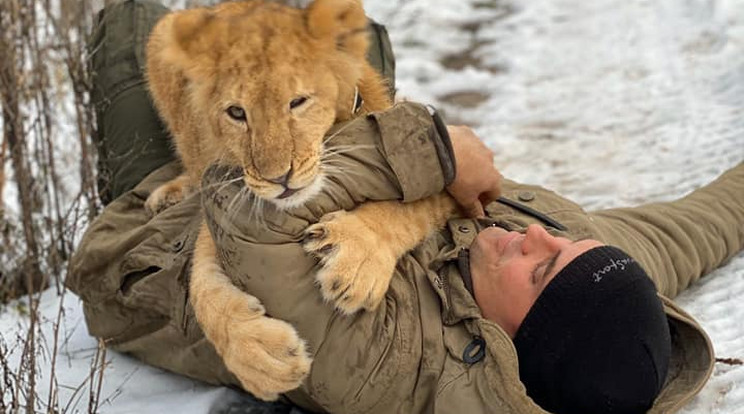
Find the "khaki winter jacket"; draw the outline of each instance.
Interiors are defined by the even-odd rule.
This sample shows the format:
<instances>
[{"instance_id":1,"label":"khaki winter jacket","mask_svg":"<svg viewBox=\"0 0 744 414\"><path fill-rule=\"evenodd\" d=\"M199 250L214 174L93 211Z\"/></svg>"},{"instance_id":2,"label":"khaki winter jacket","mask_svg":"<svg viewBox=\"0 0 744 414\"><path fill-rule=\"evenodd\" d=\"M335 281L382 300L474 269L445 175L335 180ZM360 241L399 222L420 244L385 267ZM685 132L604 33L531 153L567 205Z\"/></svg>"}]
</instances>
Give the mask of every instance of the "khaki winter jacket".
<instances>
[{"instance_id":1,"label":"khaki winter jacket","mask_svg":"<svg viewBox=\"0 0 744 414\"><path fill-rule=\"evenodd\" d=\"M208 221L219 247L224 267L236 285L261 299L270 315L291 322L308 342L314 357L313 368L302 388L288 395L296 403L313 410L340 413L545 413L529 399L519 379L516 352L506 332L484 318L465 287L456 264L459 251L469 246L479 230L493 223L516 231L534 223L550 226L523 206L534 209L565 226L567 231L550 230L570 238L589 236L624 249L646 268L660 291L672 327L673 353L669 378L650 413L675 412L697 393L710 375L714 361L710 340L694 320L668 300L744 248L744 163L737 166L712 183L675 202L587 213L574 203L539 187L504 181L504 196L521 203L515 207L497 203L488 206L486 220L456 219L400 260L385 301L376 311L344 318L323 301L313 279L319 264L301 249L303 230L329 211L350 209L367 200L398 199L409 202L442 191L450 168L441 158L443 142L425 107L411 103L338 127L330 145L354 145L357 149L339 155L351 173L331 179L323 194L305 207L281 213L267 206L257 221L249 203L230 203L241 185L218 186L208 179L203 201ZM91 335L105 338L112 348L132 354L153 365L213 383L238 384L200 333L187 300L188 259L200 218L199 196L192 197L149 220L142 206L149 192L178 173L178 165L170 164L151 174L138 187L113 202L88 230L74 259L67 285L82 298ZM229 205L239 205L238 213L226 214Z\"/></svg>"}]
</instances>

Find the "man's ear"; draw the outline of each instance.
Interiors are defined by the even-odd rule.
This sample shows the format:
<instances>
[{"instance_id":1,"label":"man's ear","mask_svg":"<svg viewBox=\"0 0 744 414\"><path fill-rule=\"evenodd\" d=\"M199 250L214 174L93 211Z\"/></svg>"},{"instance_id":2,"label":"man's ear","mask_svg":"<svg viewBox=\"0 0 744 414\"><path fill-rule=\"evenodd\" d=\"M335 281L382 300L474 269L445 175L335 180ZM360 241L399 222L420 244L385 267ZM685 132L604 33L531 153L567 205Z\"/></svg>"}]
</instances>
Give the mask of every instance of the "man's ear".
<instances>
[{"instance_id":1,"label":"man's ear","mask_svg":"<svg viewBox=\"0 0 744 414\"><path fill-rule=\"evenodd\" d=\"M215 21L216 17L210 10L197 8L176 12L166 17L169 21L163 23L167 25L162 35L162 58L171 64L182 69L188 78L202 78L213 74L215 61L215 45L219 44L216 38L219 34L218 26Z\"/></svg>"},{"instance_id":2,"label":"man's ear","mask_svg":"<svg viewBox=\"0 0 744 414\"><path fill-rule=\"evenodd\" d=\"M315 38L326 41L342 51L360 58L365 58L369 46L367 29L368 21L363 8L361 0L316 0L308 6L306 20L309 33Z\"/></svg>"}]
</instances>

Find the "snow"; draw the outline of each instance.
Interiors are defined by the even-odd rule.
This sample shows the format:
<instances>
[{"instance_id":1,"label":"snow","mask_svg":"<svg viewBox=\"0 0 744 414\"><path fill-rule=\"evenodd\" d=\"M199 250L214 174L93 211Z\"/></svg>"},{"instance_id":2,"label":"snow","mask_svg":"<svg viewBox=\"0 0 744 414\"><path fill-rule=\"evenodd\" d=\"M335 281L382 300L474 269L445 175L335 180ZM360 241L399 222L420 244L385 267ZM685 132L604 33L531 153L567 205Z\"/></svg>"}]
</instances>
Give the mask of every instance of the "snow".
<instances>
[{"instance_id":1,"label":"snow","mask_svg":"<svg viewBox=\"0 0 744 414\"><path fill-rule=\"evenodd\" d=\"M184 413L207 413L214 402L233 397L234 391L219 387L213 387L151 367L123 354L107 351L100 397L100 412L111 413L134 413L174 411ZM43 348L38 391L45 402L49 393L50 363L54 340L54 328L60 308L63 314L60 325L58 355L56 369L60 406L69 408L65 412L88 412L90 390L91 366L98 348L97 341L88 335L80 302L71 292L61 296L51 289L42 294L40 310L42 325ZM0 344L4 344L10 350L16 350L11 359L11 368L17 368L20 350L28 325L27 311L21 310L16 306L10 306L0 317ZM97 369L93 376L96 386L98 373ZM75 391L82 386L81 391Z\"/></svg>"},{"instance_id":2,"label":"snow","mask_svg":"<svg viewBox=\"0 0 744 414\"><path fill-rule=\"evenodd\" d=\"M365 5L371 16L387 25L397 53L399 98L430 103L442 109L451 123L469 123L496 153L496 163L507 178L544 185L592 209L675 199L706 183L744 158L744 1L726 0L537 0L508 2L499 0L368 0ZM156 412L203 413L239 396L230 389L209 386L151 368L125 356L108 351L99 411L107 413ZM707 329L719 358L744 358L744 308L739 298L744 297L744 253L693 286L676 300ZM86 332L80 301L69 293L61 298L49 290L42 297L43 332L47 350L52 348L54 323L61 301L64 311L57 371L60 405L72 412L87 412L87 386L72 399L74 390L88 379L97 344ZM744 413L744 367L717 363L711 380L683 413ZM26 318L13 306L0 315L0 338L11 350L25 331ZM40 398L46 402L50 355L41 363ZM17 366L19 352L14 352L11 362Z\"/></svg>"}]
</instances>

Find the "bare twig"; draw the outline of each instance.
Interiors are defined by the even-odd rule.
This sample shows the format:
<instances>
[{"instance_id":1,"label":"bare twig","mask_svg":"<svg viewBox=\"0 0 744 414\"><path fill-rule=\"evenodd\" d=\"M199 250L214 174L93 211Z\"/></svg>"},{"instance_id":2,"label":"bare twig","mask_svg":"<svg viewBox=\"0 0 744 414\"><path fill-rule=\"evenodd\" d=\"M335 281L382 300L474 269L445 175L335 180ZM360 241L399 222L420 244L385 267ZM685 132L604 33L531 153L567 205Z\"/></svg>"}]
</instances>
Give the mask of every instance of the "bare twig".
<instances>
[{"instance_id":1,"label":"bare twig","mask_svg":"<svg viewBox=\"0 0 744 414\"><path fill-rule=\"evenodd\" d=\"M53 342L51 364L50 368L49 391L47 402L47 412L58 412L59 401L58 400L58 384L56 376L56 366L59 349L59 334L60 328L64 314L64 290L61 294L58 310L54 324L53 333Z\"/></svg>"},{"instance_id":2,"label":"bare twig","mask_svg":"<svg viewBox=\"0 0 744 414\"><path fill-rule=\"evenodd\" d=\"M90 387L89 390L89 398L88 413L94 413L98 412L99 402L103 380L103 375L106 363L105 359L106 357L106 347L103 339L99 338L98 345L94 359L94 363L92 364L88 383Z\"/></svg>"},{"instance_id":3,"label":"bare twig","mask_svg":"<svg viewBox=\"0 0 744 414\"><path fill-rule=\"evenodd\" d=\"M744 361L740 359L736 358L716 358L716 362L731 366L737 366L744 365Z\"/></svg>"},{"instance_id":4,"label":"bare twig","mask_svg":"<svg viewBox=\"0 0 744 414\"><path fill-rule=\"evenodd\" d=\"M92 21L94 0L1 0L0 6L0 100L2 129L0 153L0 257L0 305L10 298L28 295L17 303L23 306L25 333L20 339L11 359L9 351L0 338L0 412L60 412L59 389L56 366L58 360L64 313L62 279L66 271L69 254L82 229L97 213L100 207L95 180L95 114L89 98L90 83L85 43ZM55 321L42 322L39 307L42 291L53 280L61 297ZM90 411L97 411L105 363L105 349L99 349L90 388ZM38 397L41 386L38 380L43 360L51 361L47 396ZM78 161L80 179L62 181L62 174L68 173L63 157ZM53 323L53 339L46 340L41 329L42 323ZM14 186L17 199L9 200L1 197L6 186ZM64 142L76 142L82 154L66 154L70 145L59 145ZM77 195L64 186L78 181L83 182ZM72 103L72 114L65 112L68 103ZM75 128L70 135L68 126ZM61 136L63 130L69 136Z\"/></svg>"},{"instance_id":5,"label":"bare twig","mask_svg":"<svg viewBox=\"0 0 744 414\"><path fill-rule=\"evenodd\" d=\"M3 30L0 40L0 56L5 56L0 62L0 95L2 100L3 134L9 148L21 209L21 217L26 249L26 255L23 265L23 273L26 277L25 282L25 291L35 291L42 287L44 279L40 266L37 228L32 214L38 210L35 182L31 171L21 105L27 88L24 67L26 56L26 50L23 46L28 39L29 4L25 4L28 0L11 0L0 3L0 26Z\"/></svg>"},{"instance_id":6,"label":"bare twig","mask_svg":"<svg viewBox=\"0 0 744 414\"><path fill-rule=\"evenodd\" d=\"M4 222L5 218L4 219L5 202L3 197L6 181L5 169L7 153L7 141L3 135L2 139L2 143L0 146L0 223Z\"/></svg>"},{"instance_id":7,"label":"bare twig","mask_svg":"<svg viewBox=\"0 0 744 414\"><path fill-rule=\"evenodd\" d=\"M0 339L0 367L3 373L2 382L5 390L11 390L18 389L14 385L18 383L17 378L13 379L13 373L8 359L9 351L1 336ZM9 403L5 401L6 393L2 393L0 396L0 412L6 413L11 412L17 412L19 408L19 403L16 392L7 394L12 398Z\"/></svg>"}]
</instances>

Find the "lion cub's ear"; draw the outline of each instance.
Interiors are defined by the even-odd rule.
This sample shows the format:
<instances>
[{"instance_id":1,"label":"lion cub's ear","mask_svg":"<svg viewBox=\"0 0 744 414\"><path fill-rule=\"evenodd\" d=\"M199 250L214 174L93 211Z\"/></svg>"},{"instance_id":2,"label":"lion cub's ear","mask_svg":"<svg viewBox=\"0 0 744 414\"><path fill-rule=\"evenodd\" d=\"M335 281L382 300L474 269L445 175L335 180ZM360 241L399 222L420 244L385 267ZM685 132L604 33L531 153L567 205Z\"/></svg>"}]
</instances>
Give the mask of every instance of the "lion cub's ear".
<instances>
[{"instance_id":1,"label":"lion cub's ear","mask_svg":"<svg viewBox=\"0 0 744 414\"><path fill-rule=\"evenodd\" d=\"M188 78L199 78L205 76L209 76L213 73L215 62L215 45L220 43L216 39L220 34L215 15L210 10L197 8L176 12L168 16L170 20L162 34L162 58L183 70Z\"/></svg>"},{"instance_id":2,"label":"lion cub's ear","mask_svg":"<svg viewBox=\"0 0 744 414\"><path fill-rule=\"evenodd\" d=\"M326 40L340 50L361 58L365 58L368 47L368 36L367 31L368 21L363 8L361 0L316 0L307 7L307 25L309 33L317 39Z\"/></svg>"}]
</instances>

